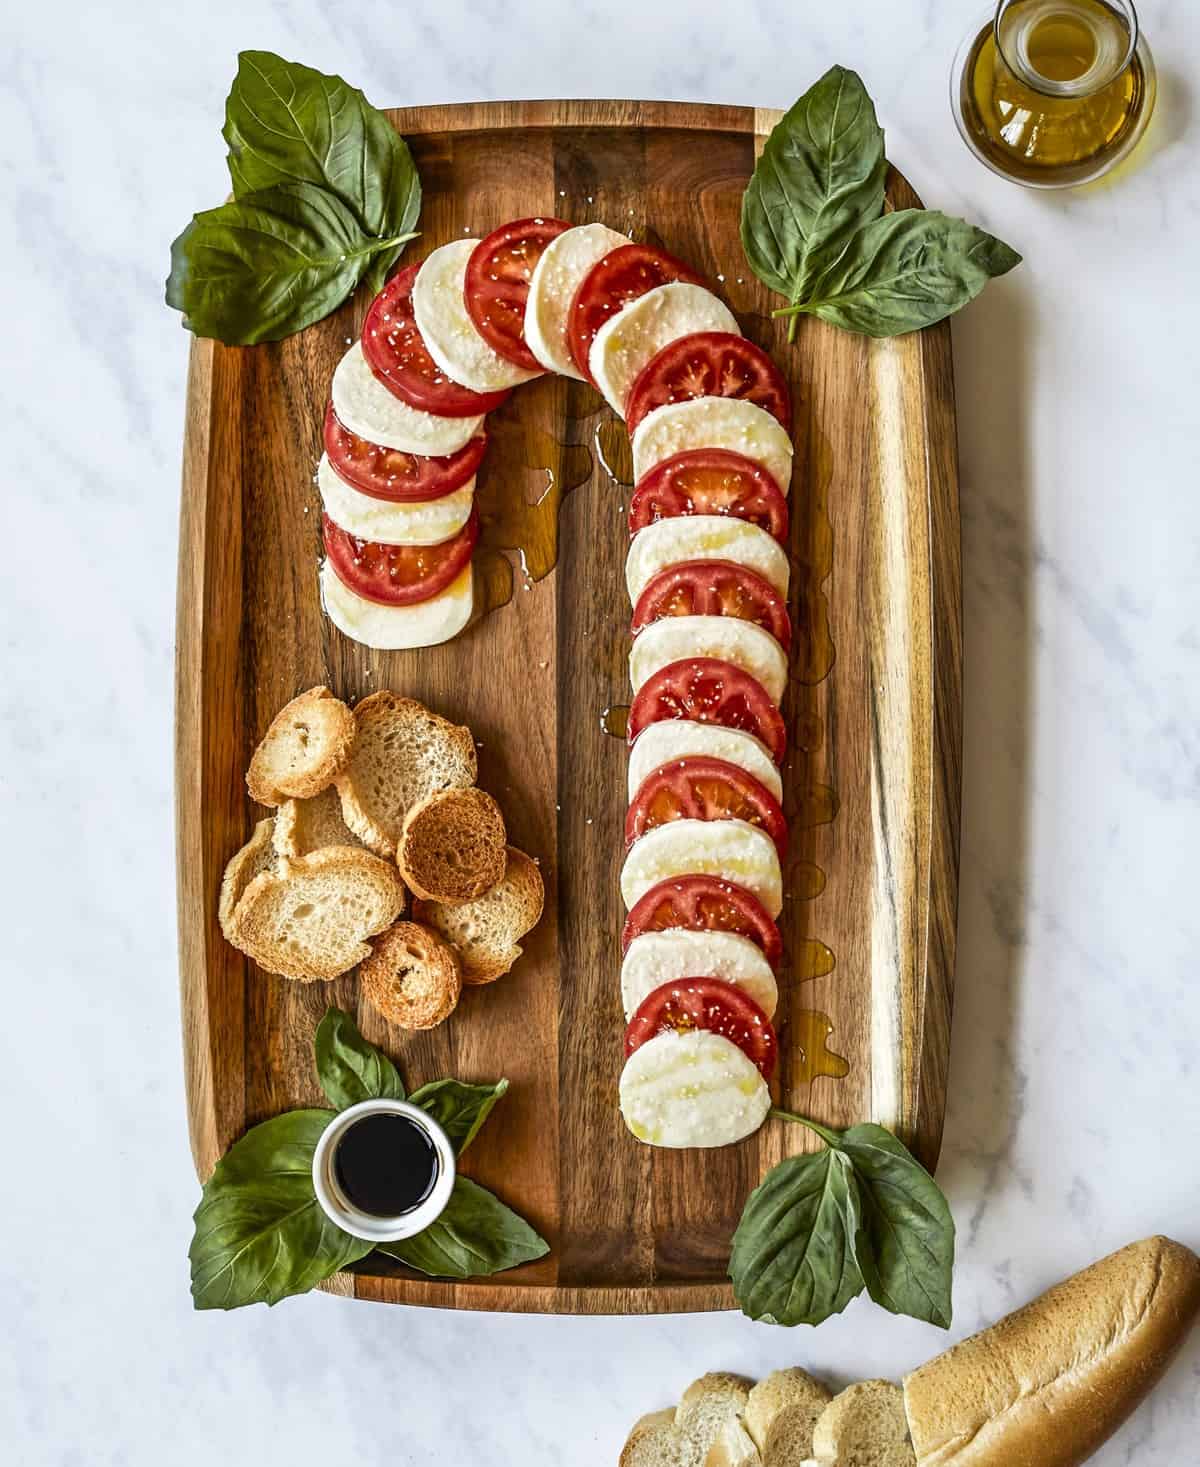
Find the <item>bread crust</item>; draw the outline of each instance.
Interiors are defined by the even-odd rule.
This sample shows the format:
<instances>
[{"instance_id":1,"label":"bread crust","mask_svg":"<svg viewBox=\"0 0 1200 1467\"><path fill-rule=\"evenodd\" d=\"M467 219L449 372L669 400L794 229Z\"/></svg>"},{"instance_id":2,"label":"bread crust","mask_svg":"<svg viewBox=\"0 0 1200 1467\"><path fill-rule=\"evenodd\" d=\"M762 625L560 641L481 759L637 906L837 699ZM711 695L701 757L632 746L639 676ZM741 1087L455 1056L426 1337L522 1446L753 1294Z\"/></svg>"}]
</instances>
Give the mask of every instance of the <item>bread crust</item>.
<instances>
[{"instance_id":1,"label":"bread crust","mask_svg":"<svg viewBox=\"0 0 1200 1467\"><path fill-rule=\"evenodd\" d=\"M400 920L373 940L371 954L360 967L361 995L390 1022L409 1030L428 1030L445 1021L457 1006L463 988L458 954L435 930L415 922Z\"/></svg>"},{"instance_id":2,"label":"bread crust","mask_svg":"<svg viewBox=\"0 0 1200 1467\"><path fill-rule=\"evenodd\" d=\"M251 799L268 806L279 806L286 798L310 798L329 786L347 764L356 733L353 710L332 695L328 688L320 684L295 697L276 715L252 757L245 778Z\"/></svg>"},{"instance_id":3,"label":"bread crust","mask_svg":"<svg viewBox=\"0 0 1200 1467\"><path fill-rule=\"evenodd\" d=\"M406 813L398 845L397 860L402 877L413 894L423 899L453 904L466 902L482 895L503 879L506 867L506 828L500 807L490 794L475 787L442 791L429 795Z\"/></svg>"},{"instance_id":4,"label":"bread crust","mask_svg":"<svg viewBox=\"0 0 1200 1467\"><path fill-rule=\"evenodd\" d=\"M1184 1246L1160 1236L1134 1243L1074 1275L989 1329L953 1347L904 1378L905 1407L919 1467L1011 1467L1026 1463L1044 1467L1078 1467L1122 1424L1161 1376L1200 1313L1200 1259Z\"/></svg>"}]
</instances>

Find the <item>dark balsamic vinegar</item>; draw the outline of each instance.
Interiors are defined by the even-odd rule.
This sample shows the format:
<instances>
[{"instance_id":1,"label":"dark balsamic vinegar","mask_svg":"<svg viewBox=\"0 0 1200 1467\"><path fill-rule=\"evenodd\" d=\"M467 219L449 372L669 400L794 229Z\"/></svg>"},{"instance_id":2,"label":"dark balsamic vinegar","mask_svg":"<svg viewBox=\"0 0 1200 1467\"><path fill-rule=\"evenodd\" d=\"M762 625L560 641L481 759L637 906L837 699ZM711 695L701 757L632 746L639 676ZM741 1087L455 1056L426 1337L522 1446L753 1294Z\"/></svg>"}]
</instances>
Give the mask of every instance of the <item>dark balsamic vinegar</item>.
<instances>
[{"instance_id":1,"label":"dark balsamic vinegar","mask_svg":"<svg viewBox=\"0 0 1200 1467\"><path fill-rule=\"evenodd\" d=\"M423 1128L404 1115L382 1113L369 1115L351 1125L338 1142L334 1160L334 1175L346 1199L358 1210L379 1217L396 1217L411 1211L427 1199L438 1177L439 1163L431 1138Z\"/></svg>"}]
</instances>

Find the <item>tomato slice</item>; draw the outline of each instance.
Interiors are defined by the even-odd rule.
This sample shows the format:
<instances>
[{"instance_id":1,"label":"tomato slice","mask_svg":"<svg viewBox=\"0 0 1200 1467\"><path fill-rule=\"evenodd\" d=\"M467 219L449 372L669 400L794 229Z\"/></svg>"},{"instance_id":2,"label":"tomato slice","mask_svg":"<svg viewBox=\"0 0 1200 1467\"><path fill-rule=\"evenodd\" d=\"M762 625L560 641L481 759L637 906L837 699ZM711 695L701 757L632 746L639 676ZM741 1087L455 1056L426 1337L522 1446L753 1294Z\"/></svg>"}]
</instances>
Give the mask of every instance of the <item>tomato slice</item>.
<instances>
[{"instance_id":1,"label":"tomato slice","mask_svg":"<svg viewBox=\"0 0 1200 1467\"><path fill-rule=\"evenodd\" d=\"M654 521L678 515L699 514L704 515L723 514L757 524L786 547L788 542L789 513L786 499L770 475L758 464L730 450L702 448L683 452L660 463L637 485L629 509L630 536Z\"/></svg>"},{"instance_id":2,"label":"tomato slice","mask_svg":"<svg viewBox=\"0 0 1200 1467\"><path fill-rule=\"evenodd\" d=\"M324 546L338 579L347 587L365 599L384 605L409 605L428 600L450 585L469 562L479 533L478 512L473 508L468 522L458 534L449 540L434 545L391 545L361 540L340 528L325 514L322 519Z\"/></svg>"},{"instance_id":3,"label":"tomato slice","mask_svg":"<svg viewBox=\"0 0 1200 1467\"><path fill-rule=\"evenodd\" d=\"M791 643L791 623L785 601L771 584L749 568L731 561L712 559L683 562L665 567L648 581L634 608L632 627L635 636L645 625L665 617L692 615L723 615L753 622L772 634L786 651Z\"/></svg>"},{"instance_id":4,"label":"tomato slice","mask_svg":"<svg viewBox=\"0 0 1200 1467\"><path fill-rule=\"evenodd\" d=\"M705 820L740 819L760 828L773 840L782 860L787 856L788 830L783 811L775 797L754 776L725 760L704 756L692 756L674 760L651 772L641 784L627 812L625 831L626 849L649 830L674 820L685 819Z\"/></svg>"},{"instance_id":5,"label":"tomato slice","mask_svg":"<svg viewBox=\"0 0 1200 1467\"><path fill-rule=\"evenodd\" d=\"M772 967L778 967L782 954L782 942L778 927L757 898L745 888L716 876L699 874L672 878L659 883L646 892L629 913L622 932L622 952L626 951L635 937L644 933L678 929L697 931L724 931L748 938L759 946Z\"/></svg>"},{"instance_id":6,"label":"tomato slice","mask_svg":"<svg viewBox=\"0 0 1200 1467\"><path fill-rule=\"evenodd\" d=\"M601 259L583 279L572 303L568 324L568 343L573 360L584 377L595 385L587 363L591 345L602 325L624 305L661 285L677 281L703 285L705 281L686 264L663 251L647 245L631 244L617 248Z\"/></svg>"},{"instance_id":7,"label":"tomato slice","mask_svg":"<svg viewBox=\"0 0 1200 1467\"><path fill-rule=\"evenodd\" d=\"M635 695L628 717L628 736L631 743L648 724L669 719L682 719L721 725L753 734L767 747L777 765L781 764L786 746L786 733L781 714L759 682L748 673L730 663L716 658L691 658L665 665L650 676Z\"/></svg>"},{"instance_id":8,"label":"tomato slice","mask_svg":"<svg viewBox=\"0 0 1200 1467\"><path fill-rule=\"evenodd\" d=\"M777 1063L778 1047L776 1035L768 1017L743 989L720 979L705 977L693 977L662 985L647 996L630 1021L625 1036L626 1058L655 1035L670 1031L683 1032L701 1029L722 1035L742 1050L765 1078L769 1079Z\"/></svg>"},{"instance_id":9,"label":"tomato slice","mask_svg":"<svg viewBox=\"0 0 1200 1467\"><path fill-rule=\"evenodd\" d=\"M549 242L570 227L562 220L538 217L513 221L492 232L477 245L468 261L465 283L465 304L474 325L493 350L510 362L533 372L545 370L526 344L524 333L525 310L533 271Z\"/></svg>"},{"instance_id":10,"label":"tomato slice","mask_svg":"<svg viewBox=\"0 0 1200 1467\"><path fill-rule=\"evenodd\" d=\"M483 414L499 406L509 395L507 390L479 394L448 379L431 357L416 324L411 298L413 285L420 263L399 270L369 306L361 336L364 355L373 373L394 395L413 407L443 417L469 417Z\"/></svg>"},{"instance_id":11,"label":"tomato slice","mask_svg":"<svg viewBox=\"0 0 1200 1467\"><path fill-rule=\"evenodd\" d=\"M742 336L726 332L700 332L680 338L663 347L645 366L632 384L626 406L626 426L631 435L645 416L660 406L701 397L739 398L753 403L773 415L787 431L791 432L791 401L788 386L778 367L764 351Z\"/></svg>"},{"instance_id":12,"label":"tomato slice","mask_svg":"<svg viewBox=\"0 0 1200 1467\"><path fill-rule=\"evenodd\" d=\"M324 449L332 465L343 480L370 497L394 502L438 499L462 487L476 474L485 452L487 438L480 433L455 454L443 457L417 455L375 444L354 434L341 423L330 403L327 407L323 429Z\"/></svg>"}]
</instances>

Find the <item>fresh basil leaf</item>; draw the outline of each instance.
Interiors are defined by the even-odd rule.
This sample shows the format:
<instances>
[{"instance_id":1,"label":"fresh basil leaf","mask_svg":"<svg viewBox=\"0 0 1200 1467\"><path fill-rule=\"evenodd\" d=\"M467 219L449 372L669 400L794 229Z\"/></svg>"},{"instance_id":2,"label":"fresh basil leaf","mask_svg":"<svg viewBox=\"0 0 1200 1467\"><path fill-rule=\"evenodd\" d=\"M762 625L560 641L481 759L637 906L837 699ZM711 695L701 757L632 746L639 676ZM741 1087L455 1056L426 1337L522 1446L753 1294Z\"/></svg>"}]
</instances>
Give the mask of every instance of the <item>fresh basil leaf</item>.
<instances>
[{"instance_id":1,"label":"fresh basil leaf","mask_svg":"<svg viewBox=\"0 0 1200 1467\"><path fill-rule=\"evenodd\" d=\"M931 1176L893 1134L876 1124L861 1124L843 1132L837 1145L854 1167L861 1200L860 1224L855 1243L856 1260L872 1299L894 1314L904 1314L948 1329L952 1315L951 1296L955 1227L947 1202Z\"/></svg>"},{"instance_id":2,"label":"fresh basil leaf","mask_svg":"<svg viewBox=\"0 0 1200 1467\"><path fill-rule=\"evenodd\" d=\"M828 1147L816 1154L792 1157L776 1165L749 1197L734 1235L729 1269L737 1302L748 1317L782 1325L817 1324L841 1310L863 1290L864 1282L854 1257L853 1241L859 1226L859 1197L852 1164L841 1152Z\"/></svg>"},{"instance_id":3,"label":"fresh basil leaf","mask_svg":"<svg viewBox=\"0 0 1200 1467\"><path fill-rule=\"evenodd\" d=\"M491 1110L507 1091L509 1082L504 1078L492 1085L470 1084L453 1079L442 1079L421 1087L411 1095L411 1102L424 1110L444 1128L455 1149L456 1155L461 1155L478 1133Z\"/></svg>"},{"instance_id":4,"label":"fresh basil leaf","mask_svg":"<svg viewBox=\"0 0 1200 1467\"><path fill-rule=\"evenodd\" d=\"M434 1223L412 1238L378 1245L378 1251L430 1276L464 1278L489 1275L544 1256L550 1247L529 1224L486 1189L467 1178L458 1175L448 1206Z\"/></svg>"},{"instance_id":5,"label":"fresh basil leaf","mask_svg":"<svg viewBox=\"0 0 1200 1467\"><path fill-rule=\"evenodd\" d=\"M887 165L884 153L884 136L868 93L857 73L835 65L794 104L769 135L743 199L740 232L749 266L764 283L794 303L804 298L821 262L838 255L855 228L879 216L883 207Z\"/></svg>"},{"instance_id":6,"label":"fresh basil leaf","mask_svg":"<svg viewBox=\"0 0 1200 1467\"><path fill-rule=\"evenodd\" d=\"M192 1295L196 1309L230 1309L261 1301L271 1305L288 1296L305 1292L370 1251L371 1244L350 1236L330 1222L315 1199L311 1171L316 1143L335 1113L321 1108L291 1111L257 1125L231 1147L204 1186L202 1200L194 1216L195 1228L190 1250Z\"/></svg>"},{"instance_id":7,"label":"fresh basil leaf","mask_svg":"<svg viewBox=\"0 0 1200 1467\"><path fill-rule=\"evenodd\" d=\"M407 145L383 114L369 104L361 92L336 75L327 75L261 50L240 53L238 70L227 103L223 135L229 147L228 163L236 199L281 183L304 182L330 190L351 210L368 236L395 241L410 236L420 212L421 185ZM372 290L378 290L403 245L395 242L372 262L369 277Z\"/></svg>"},{"instance_id":8,"label":"fresh basil leaf","mask_svg":"<svg viewBox=\"0 0 1200 1467\"><path fill-rule=\"evenodd\" d=\"M199 336L213 337L227 344L252 344L286 337L330 313L352 292L376 255L399 242L368 239L350 211L335 196L305 182L277 185L198 215L172 245L172 266L166 289L167 303L184 313L184 325Z\"/></svg>"},{"instance_id":9,"label":"fresh basil leaf","mask_svg":"<svg viewBox=\"0 0 1200 1467\"><path fill-rule=\"evenodd\" d=\"M952 314L979 294L989 279L1006 273L1019 263L1022 257L1001 241L966 222L932 210L915 209L892 212L865 225L853 235L837 258L829 260L796 310L813 314L839 328L875 336L894 336L927 326Z\"/></svg>"},{"instance_id":10,"label":"fresh basil leaf","mask_svg":"<svg viewBox=\"0 0 1200 1467\"><path fill-rule=\"evenodd\" d=\"M330 1007L317 1028L314 1039L314 1050L318 1079L330 1103L339 1111L367 1100L383 1098L405 1100L406 1093L402 1078L392 1061L379 1049L365 1040L351 1016L337 1007Z\"/></svg>"}]
</instances>

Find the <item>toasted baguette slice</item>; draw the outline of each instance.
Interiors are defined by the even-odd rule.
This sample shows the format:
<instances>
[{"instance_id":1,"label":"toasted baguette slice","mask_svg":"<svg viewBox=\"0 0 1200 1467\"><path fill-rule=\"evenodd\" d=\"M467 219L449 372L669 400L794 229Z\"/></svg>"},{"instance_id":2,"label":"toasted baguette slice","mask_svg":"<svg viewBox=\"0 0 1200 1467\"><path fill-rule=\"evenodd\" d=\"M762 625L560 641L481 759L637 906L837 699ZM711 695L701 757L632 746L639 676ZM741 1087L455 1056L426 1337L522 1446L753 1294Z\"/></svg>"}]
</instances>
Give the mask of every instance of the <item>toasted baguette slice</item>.
<instances>
[{"instance_id":1,"label":"toasted baguette slice","mask_svg":"<svg viewBox=\"0 0 1200 1467\"><path fill-rule=\"evenodd\" d=\"M366 939L394 923L404 905L404 891L394 866L359 848L329 847L295 859L280 859L277 871L265 871L250 881L232 915L230 939L268 972L303 981L327 980L339 976L370 955Z\"/></svg>"},{"instance_id":2,"label":"toasted baguette slice","mask_svg":"<svg viewBox=\"0 0 1200 1467\"><path fill-rule=\"evenodd\" d=\"M302 856L329 846L360 846L360 840L346 825L342 816L340 798L335 787L331 786L309 799L289 799L279 806L274 822L273 843L277 853L290 857Z\"/></svg>"},{"instance_id":3,"label":"toasted baguette slice","mask_svg":"<svg viewBox=\"0 0 1200 1467\"><path fill-rule=\"evenodd\" d=\"M413 916L438 930L459 952L464 983L471 985L490 983L510 970L522 953L518 940L539 921L542 911L545 890L539 869L531 858L511 846L507 848L505 873L500 881L482 896L458 905L415 900Z\"/></svg>"},{"instance_id":4,"label":"toasted baguette slice","mask_svg":"<svg viewBox=\"0 0 1200 1467\"><path fill-rule=\"evenodd\" d=\"M218 913L221 929L228 940L233 941L232 931L234 911L246 889L261 872L273 869L276 853L273 847L273 835L274 819L269 817L257 823L249 840L228 862L222 882L219 898Z\"/></svg>"},{"instance_id":5,"label":"toasted baguette slice","mask_svg":"<svg viewBox=\"0 0 1200 1467\"><path fill-rule=\"evenodd\" d=\"M491 795L477 788L445 790L429 796L406 813L396 856L402 877L412 892L421 899L457 904L480 896L503 879L506 865L506 830L500 807Z\"/></svg>"},{"instance_id":6,"label":"toasted baguette slice","mask_svg":"<svg viewBox=\"0 0 1200 1467\"><path fill-rule=\"evenodd\" d=\"M318 686L296 697L277 714L252 757L245 781L251 798L264 805L277 806L289 797L308 798L326 788L347 764L355 734L355 717L347 705L335 698L325 686Z\"/></svg>"},{"instance_id":7,"label":"toasted baguette slice","mask_svg":"<svg viewBox=\"0 0 1200 1467\"><path fill-rule=\"evenodd\" d=\"M362 700L355 709L357 736L346 769L338 776L337 785L347 826L363 841L380 855L395 856L405 815L410 808L437 791L474 785L477 773L476 749L470 730L439 717L414 700L383 689Z\"/></svg>"},{"instance_id":8,"label":"toasted baguette slice","mask_svg":"<svg viewBox=\"0 0 1200 1467\"><path fill-rule=\"evenodd\" d=\"M1120 1426L1160 1377L1200 1314L1200 1260L1189 1249L1164 1237L1151 1237L1122 1249L1068 1279L987 1330L951 1348L904 1379L904 1395L909 1427L921 1467L1005 1467L1017 1463L1036 1463L1038 1467L1078 1467Z\"/></svg>"},{"instance_id":9,"label":"toasted baguette slice","mask_svg":"<svg viewBox=\"0 0 1200 1467\"><path fill-rule=\"evenodd\" d=\"M427 1030L445 1021L457 1006L462 988L460 965L456 951L432 929L415 922L398 921L372 942L371 955L364 960L360 969L361 995L389 1021L409 1030Z\"/></svg>"},{"instance_id":10,"label":"toasted baguette slice","mask_svg":"<svg viewBox=\"0 0 1200 1467\"><path fill-rule=\"evenodd\" d=\"M745 1411L746 1428L763 1458L765 1467L798 1467L813 1456L813 1435L815 1424L834 1396L825 1386L798 1366L774 1372L753 1387Z\"/></svg>"},{"instance_id":11,"label":"toasted baguette slice","mask_svg":"<svg viewBox=\"0 0 1200 1467\"><path fill-rule=\"evenodd\" d=\"M909 1436L902 1389L889 1381L871 1380L853 1385L834 1397L821 1413L812 1432L812 1455L822 1467L912 1467L915 1459Z\"/></svg>"}]
</instances>

